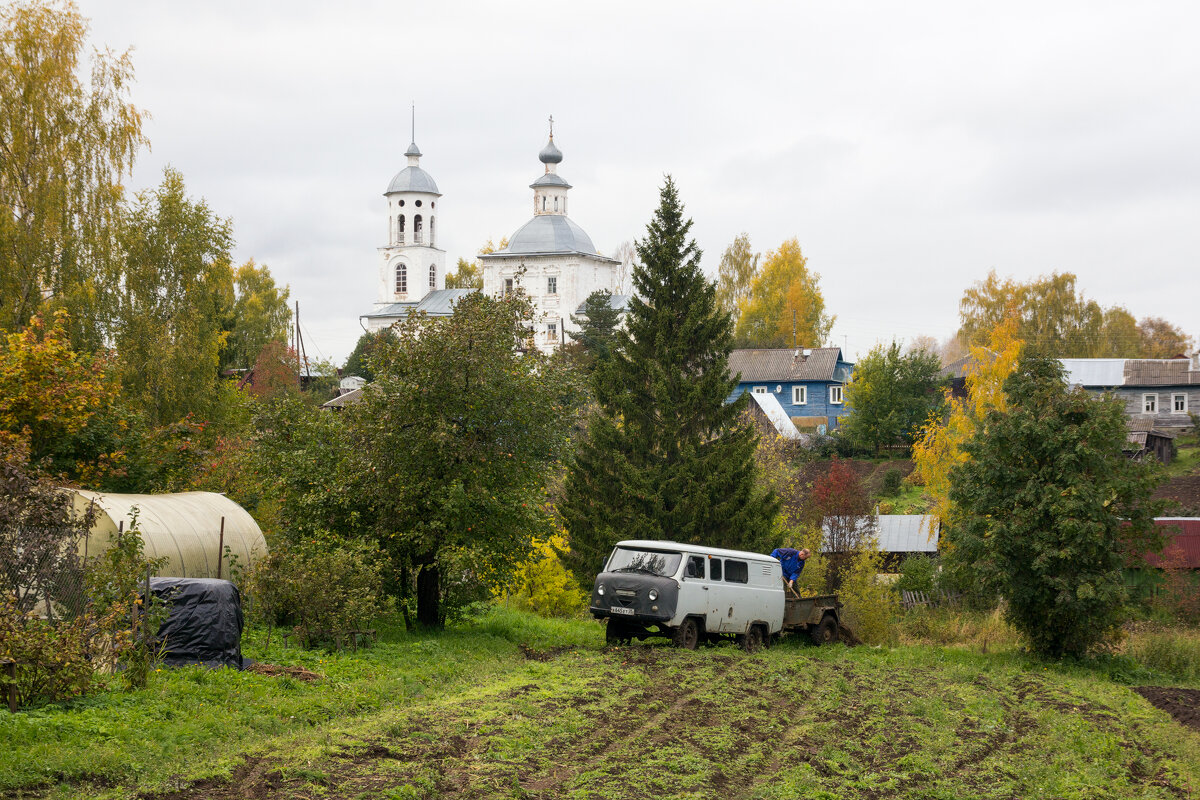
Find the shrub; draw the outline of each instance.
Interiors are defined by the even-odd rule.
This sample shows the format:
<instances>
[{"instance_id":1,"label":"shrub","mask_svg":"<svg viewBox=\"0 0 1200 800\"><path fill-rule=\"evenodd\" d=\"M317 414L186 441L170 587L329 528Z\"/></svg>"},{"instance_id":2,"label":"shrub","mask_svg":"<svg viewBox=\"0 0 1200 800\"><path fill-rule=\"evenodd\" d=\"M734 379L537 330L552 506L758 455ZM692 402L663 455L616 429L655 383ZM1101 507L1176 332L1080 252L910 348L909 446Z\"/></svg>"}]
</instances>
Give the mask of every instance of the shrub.
<instances>
[{"instance_id":1,"label":"shrub","mask_svg":"<svg viewBox=\"0 0 1200 800\"><path fill-rule=\"evenodd\" d=\"M880 494L885 497L889 497L894 496L899 493L903 480L903 476L901 470L894 468L887 470L883 477Z\"/></svg>"},{"instance_id":2,"label":"shrub","mask_svg":"<svg viewBox=\"0 0 1200 800\"><path fill-rule=\"evenodd\" d=\"M893 587L878 580L883 554L876 549L867 549L856 554L851 558L843 575L839 595L845 606L843 614L846 623L863 642L870 644L891 644L895 638L895 621L898 611L897 595Z\"/></svg>"},{"instance_id":3,"label":"shrub","mask_svg":"<svg viewBox=\"0 0 1200 800\"><path fill-rule=\"evenodd\" d=\"M909 591L931 593L938 589L938 563L936 559L921 555L908 555L900 565L899 570L899 577L894 586L897 591Z\"/></svg>"},{"instance_id":4,"label":"shrub","mask_svg":"<svg viewBox=\"0 0 1200 800\"><path fill-rule=\"evenodd\" d=\"M571 573L562 564L559 553L568 549L567 539L561 533L550 536L547 540L535 540L529 558L518 567L510 585L513 591L499 592L498 596L508 605L546 617L567 616L577 613L584 607L585 593Z\"/></svg>"},{"instance_id":5,"label":"shrub","mask_svg":"<svg viewBox=\"0 0 1200 800\"><path fill-rule=\"evenodd\" d=\"M91 687L94 676L93 656L102 651L123 651L130 645L130 632L120 624L128 607L111 607L102 618L86 612L56 623L22 611L13 596L5 594L0 599L0 660L10 660L16 663L16 683L18 704L24 706L44 702L57 702L83 694ZM0 695L6 696L12 681L6 670L0 672Z\"/></svg>"},{"instance_id":6,"label":"shrub","mask_svg":"<svg viewBox=\"0 0 1200 800\"><path fill-rule=\"evenodd\" d=\"M253 565L246 577L247 593L251 599L251 614L269 625L292 623L302 646L308 648L333 645L340 649L354 632L366 628L372 619L390 609L391 603L383 597L380 558L377 550L361 542L345 542L337 544L280 544Z\"/></svg>"}]
</instances>

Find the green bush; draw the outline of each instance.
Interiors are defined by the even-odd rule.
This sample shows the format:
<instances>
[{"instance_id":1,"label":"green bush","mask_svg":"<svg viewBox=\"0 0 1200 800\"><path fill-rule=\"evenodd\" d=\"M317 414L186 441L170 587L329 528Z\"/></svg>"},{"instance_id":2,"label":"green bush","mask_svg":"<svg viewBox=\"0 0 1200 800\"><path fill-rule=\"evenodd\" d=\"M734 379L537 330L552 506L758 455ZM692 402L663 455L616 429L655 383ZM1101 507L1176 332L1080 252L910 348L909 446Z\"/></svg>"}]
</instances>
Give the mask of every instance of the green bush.
<instances>
[{"instance_id":1,"label":"green bush","mask_svg":"<svg viewBox=\"0 0 1200 800\"><path fill-rule=\"evenodd\" d=\"M899 570L899 577L895 584L896 591L904 591L923 592L927 594L934 592L938 588L938 561L934 558L922 555L908 555L900 565Z\"/></svg>"},{"instance_id":2,"label":"green bush","mask_svg":"<svg viewBox=\"0 0 1200 800\"><path fill-rule=\"evenodd\" d=\"M391 602L383 596L380 555L377 550L364 543L351 541L333 545L280 544L253 565L246 577L247 591L252 616L270 625L292 624L302 646L309 648L320 646L343 648L355 631L366 629L374 618L391 609Z\"/></svg>"},{"instance_id":3,"label":"green bush","mask_svg":"<svg viewBox=\"0 0 1200 800\"><path fill-rule=\"evenodd\" d=\"M897 495L900 491L903 480L903 475L899 469L891 468L884 474L880 491L881 496L890 497Z\"/></svg>"},{"instance_id":4,"label":"green bush","mask_svg":"<svg viewBox=\"0 0 1200 800\"><path fill-rule=\"evenodd\" d=\"M12 596L0 596L0 661L10 660L16 664L15 680L18 705L25 706L46 702L57 702L83 694L91 687L94 676L93 657L127 650L130 643L130 630L120 628L119 620L127 618L123 612L129 608L111 607L103 618L88 612L78 614L69 620L49 621L21 611ZM15 679L4 668L0 673L0 696L6 697Z\"/></svg>"},{"instance_id":5,"label":"green bush","mask_svg":"<svg viewBox=\"0 0 1200 800\"><path fill-rule=\"evenodd\" d=\"M897 593L893 586L878 579L883 554L876 550L864 550L851 556L848 562L848 569L843 573L839 594L844 606L843 619L860 640L868 644L893 644L896 637L895 623L899 607Z\"/></svg>"}]
</instances>

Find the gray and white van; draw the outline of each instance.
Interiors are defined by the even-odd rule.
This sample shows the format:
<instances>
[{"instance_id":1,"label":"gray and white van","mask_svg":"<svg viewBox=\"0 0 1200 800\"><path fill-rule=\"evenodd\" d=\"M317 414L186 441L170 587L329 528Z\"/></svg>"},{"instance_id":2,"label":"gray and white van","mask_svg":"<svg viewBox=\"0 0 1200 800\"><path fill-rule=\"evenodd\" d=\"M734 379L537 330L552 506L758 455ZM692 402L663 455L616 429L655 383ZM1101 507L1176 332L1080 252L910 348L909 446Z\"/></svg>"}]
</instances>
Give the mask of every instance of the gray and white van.
<instances>
[{"instance_id":1,"label":"gray and white van","mask_svg":"<svg viewBox=\"0 0 1200 800\"><path fill-rule=\"evenodd\" d=\"M693 650L700 641L732 637L749 650L768 643L783 627L785 600L780 562L767 555L664 541L630 540L618 542L595 581L590 606L593 617L607 620L606 640L615 643L657 636L671 637L675 645Z\"/></svg>"}]
</instances>

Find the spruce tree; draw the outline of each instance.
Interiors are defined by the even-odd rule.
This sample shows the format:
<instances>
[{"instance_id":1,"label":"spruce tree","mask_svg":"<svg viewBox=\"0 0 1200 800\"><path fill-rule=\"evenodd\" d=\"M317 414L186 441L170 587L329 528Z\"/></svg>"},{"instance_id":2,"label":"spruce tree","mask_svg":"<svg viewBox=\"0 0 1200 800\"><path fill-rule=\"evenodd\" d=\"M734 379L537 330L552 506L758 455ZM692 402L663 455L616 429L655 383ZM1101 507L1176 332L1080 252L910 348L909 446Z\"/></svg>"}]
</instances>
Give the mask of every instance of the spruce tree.
<instances>
[{"instance_id":1,"label":"spruce tree","mask_svg":"<svg viewBox=\"0 0 1200 800\"><path fill-rule=\"evenodd\" d=\"M636 244L640 262L632 274L635 295L611 356L594 371L592 379L597 406L568 478L562 512L570 537L570 551L564 558L577 577L589 583L612 546L621 539L657 539L752 550L765 548L778 504L774 496L756 487L753 459L758 437L745 412L746 398L726 404L737 383L726 365L732 345L731 319L717 303L715 286L700 271L700 251L688 235L692 222L686 218L673 180L668 177L661 191L661 201L644 239Z\"/></svg>"}]
</instances>

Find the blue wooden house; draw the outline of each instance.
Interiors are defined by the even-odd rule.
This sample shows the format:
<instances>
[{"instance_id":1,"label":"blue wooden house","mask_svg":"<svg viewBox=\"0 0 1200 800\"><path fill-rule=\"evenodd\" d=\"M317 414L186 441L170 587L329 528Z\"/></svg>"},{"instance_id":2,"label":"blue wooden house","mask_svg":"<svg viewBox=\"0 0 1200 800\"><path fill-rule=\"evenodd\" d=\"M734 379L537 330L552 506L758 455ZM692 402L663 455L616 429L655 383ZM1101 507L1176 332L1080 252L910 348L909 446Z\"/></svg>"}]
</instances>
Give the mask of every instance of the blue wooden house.
<instances>
[{"instance_id":1,"label":"blue wooden house","mask_svg":"<svg viewBox=\"0 0 1200 800\"><path fill-rule=\"evenodd\" d=\"M773 395L800 431L824 433L834 430L845 413L844 388L849 381L853 370L853 364L844 360L840 347L798 349L738 349L731 352L729 360L729 372L738 377L738 386L728 399L731 403L743 392L768 393Z\"/></svg>"}]
</instances>

